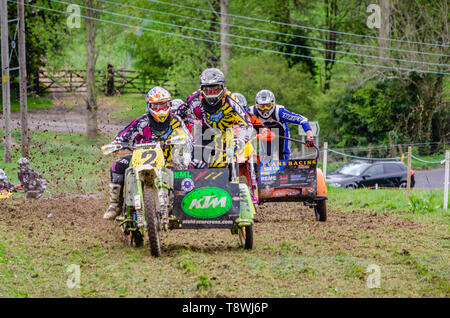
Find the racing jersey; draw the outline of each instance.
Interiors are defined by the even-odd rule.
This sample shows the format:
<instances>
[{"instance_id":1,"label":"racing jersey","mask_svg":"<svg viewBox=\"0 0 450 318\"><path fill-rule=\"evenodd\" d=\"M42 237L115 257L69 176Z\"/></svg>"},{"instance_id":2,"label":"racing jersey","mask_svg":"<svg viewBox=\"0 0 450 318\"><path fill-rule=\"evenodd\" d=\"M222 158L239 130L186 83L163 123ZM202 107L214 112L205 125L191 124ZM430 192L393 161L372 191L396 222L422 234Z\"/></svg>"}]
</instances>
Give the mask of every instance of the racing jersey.
<instances>
[{"instance_id":1,"label":"racing jersey","mask_svg":"<svg viewBox=\"0 0 450 318\"><path fill-rule=\"evenodd\" d=\"M246 110L251 116L255 116L261 121L265 128L273 129L274 128L278 128L279 132L278 131L279 136L290 137L290 131L289 133L288 123L293 124L301 125L305 132L312 129L307 118L301 115L288 111L284 106L276 104L274 110L269 118L265 119L259 116L256 109L256 105L251 106ZM281 159L285 160L289 159L290 155L290 140L279 140L279 149L281 149Z\"/></svg>"},{"instance_id":2,"label":"racing jersey","mask_svg":"<svg viewBox=\"0 0 450 318\"><path fill-rule=\"evenodd\" d=\"M45 177L40 173L28 167L26 167L18 170L18 178L20 183L23 187L26 192L33 192L31 191L39 192L43 193L47 186L47 181Z\"/></svg>"},{"instance_id":3,"label":"racing jersey","mask_svg":"<svg viewBox=\"0 0 450 318\"><path fill-rule=\"evenodd\" d=\"M166 140L181 134L186 135L191 142L192 137L181 118L174 114L170 114L168 119L163 123L158 123L154 121L146 114L144 114L126 126L123 130L118 133L113 142L114 143L127 143L132 142L133 144L141 144L150 142L156 139L159 140ZM163 147L163 151L167 166L172 160L172 153L173 145Z\"/></svg>"},{"instance_id":4,"label":"racing jersey","mask_svg":"<svg viewBox=\"0 0 450 318\"><path fill-rule=\"evenodd\" d=\"M215 146L225 150L223 146L228 145L227 139L227 129L231 129L239 127L237 136L234 136L235 140L238 139L244 144L248 142L250 138L252 130L252 123L246 111L241 107L236 98L232 95L230 91L226 91L222 99L222 106L213 112L207 112L208 106L203 100L201 91L197 90L187 98L186 102L178 108L177 113L182 119L193 124L193 120L197 119L201 124L203 134L209 128L218 129L222 133L214 137ZM223 157L219 160L215 160L208 165L211 167L222 167L226 165L226 154L223 152ZM222 136L222 140L217 140L217 136ZM203 145L206 145L205 140L202 140Z\"/></svg>"}]
</instances>

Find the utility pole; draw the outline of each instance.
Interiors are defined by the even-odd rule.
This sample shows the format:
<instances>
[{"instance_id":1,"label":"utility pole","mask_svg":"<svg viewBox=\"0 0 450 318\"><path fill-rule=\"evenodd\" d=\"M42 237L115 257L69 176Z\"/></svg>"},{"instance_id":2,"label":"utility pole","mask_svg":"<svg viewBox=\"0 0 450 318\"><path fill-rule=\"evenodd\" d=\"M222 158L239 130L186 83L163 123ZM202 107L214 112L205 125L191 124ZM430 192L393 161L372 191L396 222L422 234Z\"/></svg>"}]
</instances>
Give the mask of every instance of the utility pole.
<instances>
[{"instance_id":1,"label":"utility pole","mask_svg":"<svg viewBox=\"0 0 450 318\"><path fill-rule=\"evenodd\" d=\"M225 75L227 75L229 71L230 67L230 52L231 48L229 44L230 40L229 34L230 32L230 16L228 15L229 9L229 0L220 0L221 18L220 16L221 25L220 23L221 34L220 36L221 42L220 46L221 50L221 68Z\"/></svg>"},{"instance_id":2,"label":"utility pole","mask_svg":"<svg viewBox=\"0 0 450 318\"><path fill-rule=\"evenodd\" d=\"M379 45L381 48L385 48L390 45L385 39L390 37L390 0L380 0L380 10L381 18L380 16L381 22L380 20L381 24L379 31ZM381 49L380 50L380 55L381 61L384 65L384 59L388 53L387 54L385 50Z\"/></svg>"},{"instance_id":3,"label":"utility pole","mask_svg":"<svg viewBox=\"0 0 450 318\"><path fill-rule=\"evenodd\" d=\"M18 13L19 25L18 39L19 43L19 63L20 85L20 109L21 127L21 131L22 157L28 157L29 147L29 132L28 125L27 102L27 85L26 58L25 35L25 29L24 6L24 0L18 0L17 13Z\"/></svg>"},{"instance_id":4,"label":"utility pole","mask_svg":"<svg viewBox=\"0 0 450 318\"><path fill-rule=\"evenodd\" d=\"M2 90L3 112L3 118L4 126L3 124L4 134L4 158L6 163L11 162L11 133L10 110L10 99L9 56L9 42L8 23L7 0L1 0L1 48L2 70Z\"/></svg>"}]
</instances>

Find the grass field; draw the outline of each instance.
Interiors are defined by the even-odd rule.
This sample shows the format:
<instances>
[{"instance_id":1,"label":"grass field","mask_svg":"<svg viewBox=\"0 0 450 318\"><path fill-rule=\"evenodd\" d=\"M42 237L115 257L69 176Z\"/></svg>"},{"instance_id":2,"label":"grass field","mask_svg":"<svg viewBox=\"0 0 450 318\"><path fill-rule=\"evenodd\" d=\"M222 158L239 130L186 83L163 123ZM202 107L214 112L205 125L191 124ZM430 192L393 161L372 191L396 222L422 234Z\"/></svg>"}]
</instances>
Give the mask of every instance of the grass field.
<instances>
[{"instance_id":1,"label":"grass field","mask_svg":"<svg viewBox=\"0 0 450 318\"><path fill-rule=\"evenodd\" d=\"M51 100L47 97L33 96L28 96L27 99L27 106L28 110L43 108L49 108L54 106L54 105ZM20 111L20 101L18 97L12 96L11 99L11 111ZM0 111L1 114L3 110L1 106ZM0 97L1 99L1 95L0 93Z\"/></svg>"},{"instance_id":2,"label":"grass field","mask_svg":"<svg viewBox=\"0 0 450 318\"><path fill-rule=\"evenodd\" d=\"M124 246L120 230L111 222L103 220L102 216L107 207L108 167L114 157L103 157L98 149L108 138L102 137L93 142L80 135L33 132L32 167L44 172L50 182L49 192L42 201L26 200L20 196L0 202L0 297L293 297L448 297L450 293L450 250L449 213L439 208L426 208L426 204L413 211L406 200L404 190L352 190L329 188L328 218L327 222L315 222L313 211L299 203L265 204L259 208L255 225L255 248L249 252L238 247L238 239L227 230L177 230L162 234L163 254L159 259L151 258L147 239L143 248L136 249ZM415 190L411 193L424 202L426 198L434 205L442 205L442 191ZM368 288L367 283L370 274L366 271L371 263L380 267L380 288ZM71 264L80 265L80 288L68 288L67 281L71 274L67 270ZM3 165L14 182L16 164ZM19 158L19 148L15 145L14 160ZM19 132L13 132L14 141L18 142Z\"/></svg>"},{"instance_id":3,"label":"grass field","mask_svg":"<svg viewBox=\"0 0 450 318\"><path fill-rule=\"evenodd\" d=\"M110 138L102 136L95 140L89 140L85 135L46 132L40 131L30 131L31 140L30 145L30 167L42 173L50 181L48 189L49 195L53 194L70 193L79 193L84 194L102 191L99 185L104 185L108 180L108 168L112 157L108 158L102 155L100 148L103 144L110 142ZM4 163L4 150L2 146L0 152L0 168L6 172L9 181L13 183L17 183L17 160L21 157L20 138L20 132L16 130L12 130L12 163Z\"/></svg>"}]
</instances>

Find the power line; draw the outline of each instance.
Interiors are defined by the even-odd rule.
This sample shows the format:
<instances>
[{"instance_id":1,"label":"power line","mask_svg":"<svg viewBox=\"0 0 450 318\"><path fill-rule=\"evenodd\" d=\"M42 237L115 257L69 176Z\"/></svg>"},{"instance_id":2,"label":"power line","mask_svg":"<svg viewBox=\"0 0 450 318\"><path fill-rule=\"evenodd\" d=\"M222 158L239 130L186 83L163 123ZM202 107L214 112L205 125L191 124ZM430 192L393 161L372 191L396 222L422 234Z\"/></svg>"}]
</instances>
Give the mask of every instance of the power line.
<instances>
[{"instance_id":1,"label":"power line","mask_svg":"<svg viewBox=\"0 0 450 318\"><path fill-rule=\"evenodd\" d=\"M346 154L336 151L332 149L326 149L330 152L332 152L343 156L352 158L357 159L365 160L380 161L391 161L400 160L400 157L388 158L368 158L356 156Z\"/></svg>"},{"instance_id":2,"label":"power line","mask_svg":"<svg viewBox=\"0 0 450 318\"><path fill-rule=\"evenodd\" d=\"M440 44L421 42L403 40L388 38L384 38L366 35L344 32L318 28L304 26L296 24L292 24L275 21L244 16L232 14L224 14L224 15L243 19L261 22L270 23L287 26L312 30L345 35L354 36L364 38L369 38L378 40L382 40L412 44L426 45L438 47L450 47L449 45L444 44ZM222 15L222 13L217 11L198 8L191 7L183 5L156 0L147 0L147 1L166 5L171 6L175 6L181 8L203 12L209 13L213 13L218 15Z\"/></svg>"},{"instance_id":3,"label":"power line","mask_svg":"<svg viewBox=\"0 0 450 318\"><path fill-rule=\"evenodd\" d=\"M442 66L446 67L450 66L450 65L437 63L402 59L377 56L342 51L332 50L301 45L287 43L244 36L237 35L228 33L222 33L225 35L236 38L267 43L279 45L303 48L320 51L330 52L347 55L370 58L371 59L387 60L401 62L412 63L436 66ZM101 9L94 8L90 8L85 6L79 5L82 8L116 16L125 18L129 18L134 19L145 22L152 22L158 24L196 31L213 34L221 35L221 32L214 31L196 28L187 26L183 26L171 23L164 22L156 20L143 18L122 14ZM67 5L74 4L63 1L55 0L49 0L53 2Z\"/></svg>"},{"instance_id":4,"label":"power line","mask_svg":"<svg viewBox=\"0 0 450 318\"><path fill-rule=\"evenodd\" d=\"M446 54L442 54L429 52L425 52L409 50L387 47L376 46L342 41L325 39L302 35L285 33L276 31L262 29L251 27L235 24L224 23L224 25L232 27L241 28L246 30L263 32L264 33L287 36L312 40L316 41L333 43L352 46L361 47L365 49L369 48L372 49L377 49L416 54L437 56L446 57L450 57L450 55ZM203 22L221 25L221 22L217 21L204 19L177 14L169 12L162 11L151 9L144 8L137 6L126 4L122 4L114 1L102 0L98 0L101 2L110 4L123 6L135 9L152 13L153 12L165 15L171 16Z\"/></svg>"},{"instance_id":5,"label":"power line","mask_svg":"<svg viewBox=\"0 0 450 318\"><path fill-rule=\"evenodd\" d=\"M370 150L375 149L382 149L395 147L400 146L404 147L409 146L419 146L440 145L446 145L450 144L450 142L428 142L424 143L409 143L401 144L383 145L377 146L357 147L353 147L333 148L336 150L360 151L367 151L368 148Z\"/></svg>"},{"instance_id":6,"label":"power line","mask_svg":"<svg viewBox=\"0 0 450 318\"><path fill-rule=\"evenodd\" d=\"M377 64L361 63L339 60L331 59L320 57L309 56L300 54L283 52L278 51L274 50L264 49L252 47L236 44L231 43L227 43L209 39L202 38L165 31L147 28L145 27L121 23L109 20L98 19L96 18L80 15L78 16L86 19L118 25L123 26L130 28L139 28L147 31L174 36L195 40L217 44L222 44L233 47L237 47L257 51L277 54L291 56L322 60L328 61L332 61L345 64L359 66L363 66L378 67L388 69L408 71L423 73L428 73L446 75L450 75L450 73L431 70L414 69L401 67L395 67ZM72 13L67 12L46 7L42 7L30 4L25 4L25 5L49 11L60 13L67 15L72 15ZM9 0L7 1L17 3L17 1L13 0Z\"/></svg>"}]
</instances>

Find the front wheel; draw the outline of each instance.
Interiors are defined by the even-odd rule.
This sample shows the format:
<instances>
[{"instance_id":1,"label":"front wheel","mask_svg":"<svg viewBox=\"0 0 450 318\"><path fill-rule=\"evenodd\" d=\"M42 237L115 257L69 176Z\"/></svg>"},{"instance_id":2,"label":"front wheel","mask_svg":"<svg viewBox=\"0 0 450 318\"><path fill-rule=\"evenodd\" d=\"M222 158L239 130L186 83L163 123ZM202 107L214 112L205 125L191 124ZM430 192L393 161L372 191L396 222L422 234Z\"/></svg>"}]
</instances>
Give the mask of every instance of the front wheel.
<instances>
[{"instance_id":1,"label":"front wheel","mask_svg":"<svg viewBox=\"0 0 450 318\"><path fill-rule=\"evenodd\" d=\"M327 217L327 213L326 202L325 200L319 200L321 201L316 201L316 206L314 206L315 213L316 217L316 220L319 221L323 222L326 221Z\"/></svg>"},{"instance_id":2,"label":"front wheel","mask_svg":"<svg viewBox=\"0 0 450 318\"><path fill-rule=\"evenodd\" d=\"M145 214L150 248L150 252L152 256L157 257L161 256L161 246L159 234L159 217L156 212L156 202L157 194L155 189L144 185L143 190L143 194Z\"/></svg>"},{"instance_id":3,"label":"front wheel","mask_svg":"<svg viewBox=\"0 0 450 318\"><path fill-rule=\"evenodd\" d=\"M252 249L253 247L253 227L251 224L250 226L240 227L238 231L239 238L241 247L245 249Z\"/></svg>"}]
</instances>

